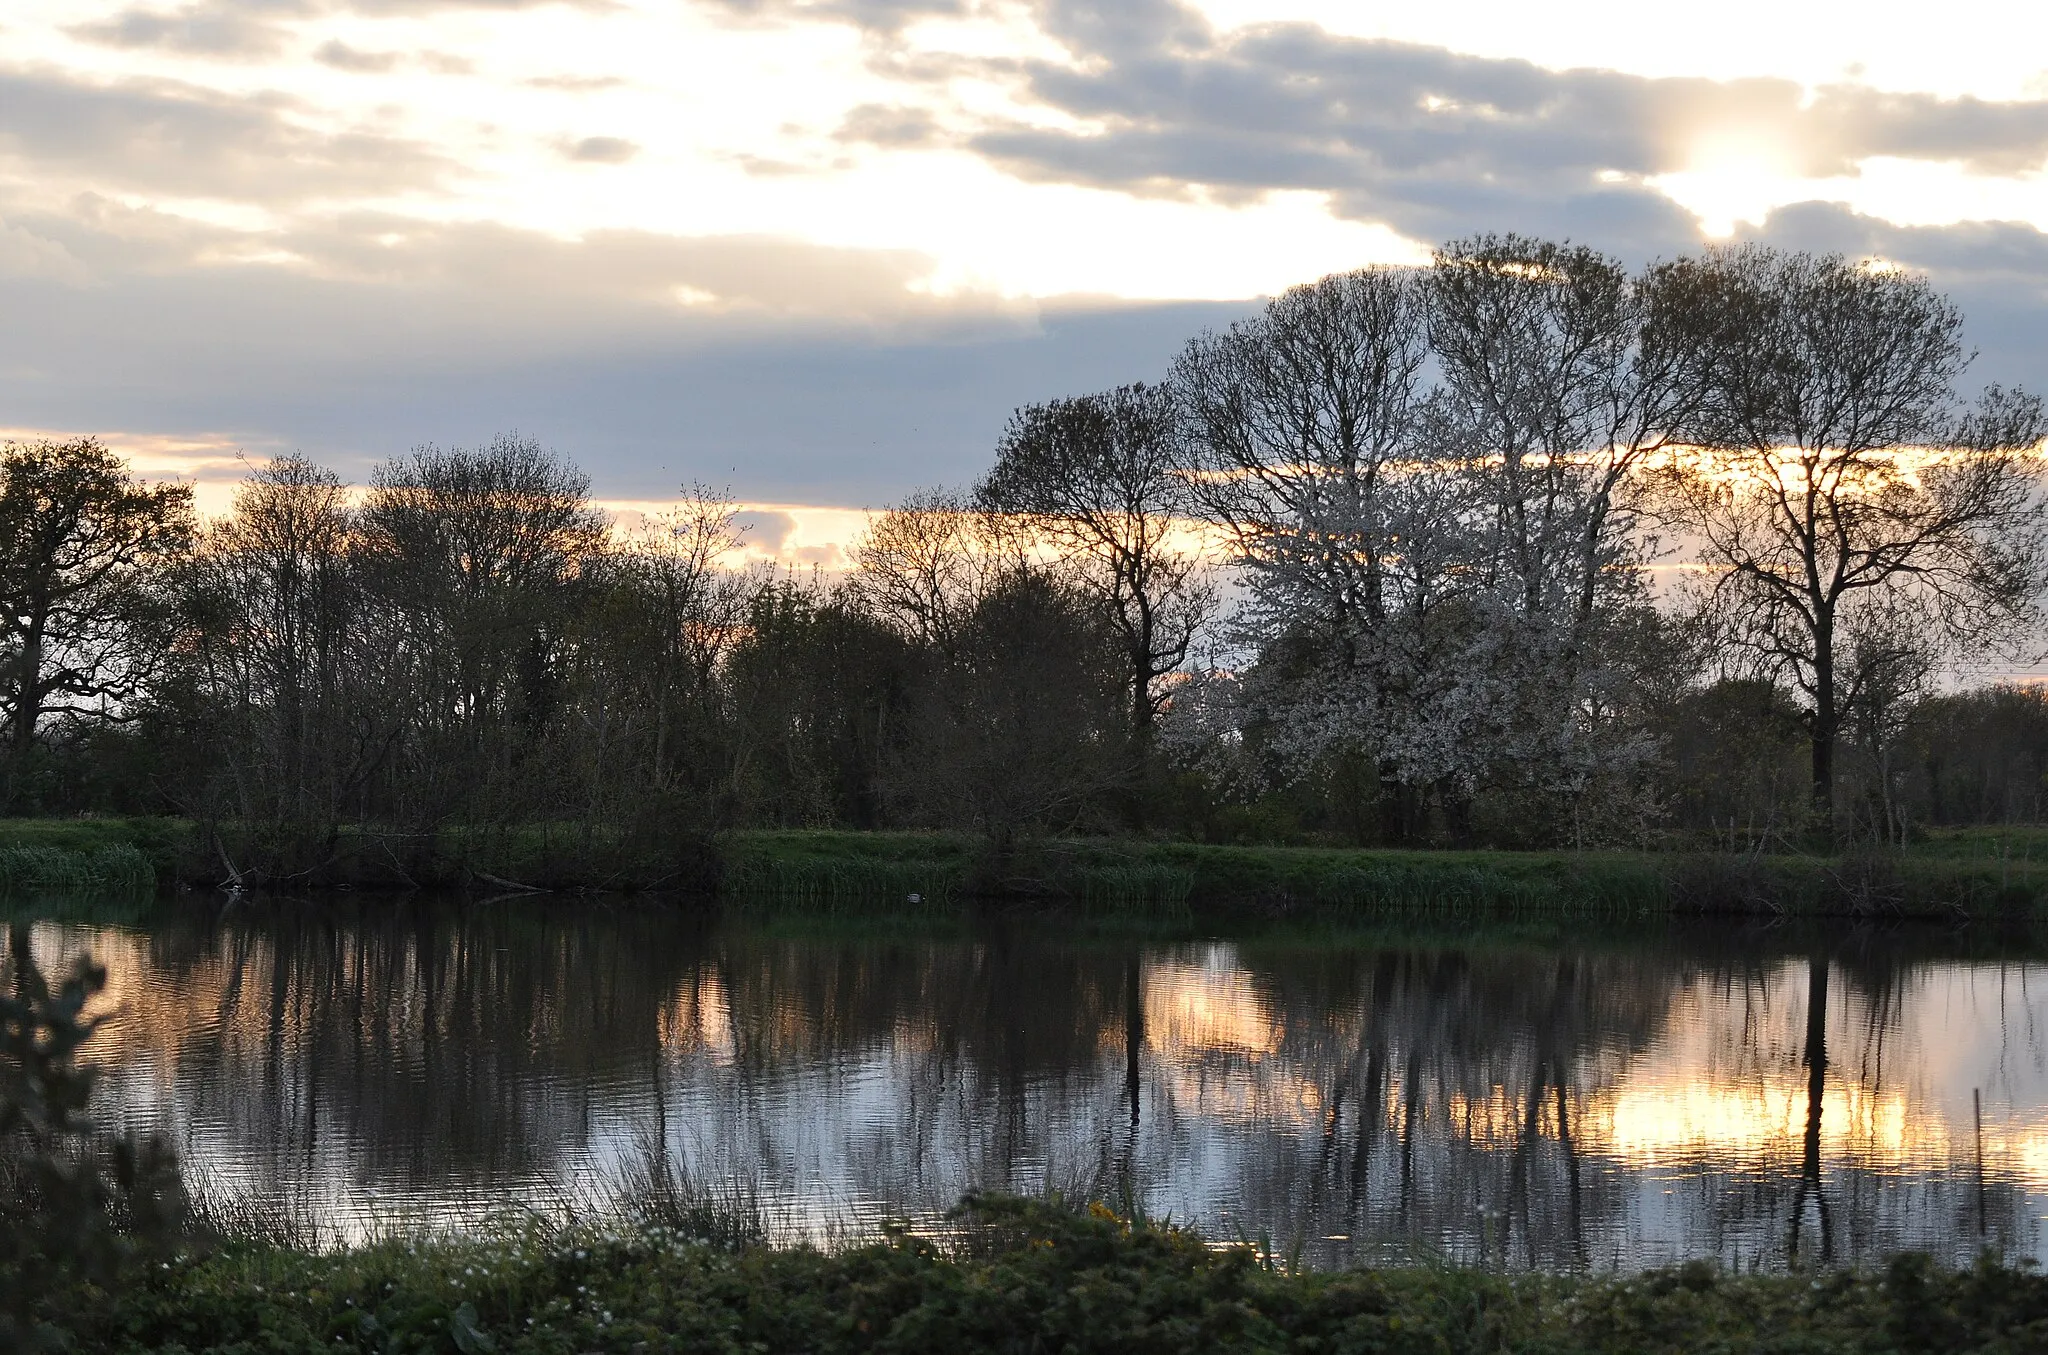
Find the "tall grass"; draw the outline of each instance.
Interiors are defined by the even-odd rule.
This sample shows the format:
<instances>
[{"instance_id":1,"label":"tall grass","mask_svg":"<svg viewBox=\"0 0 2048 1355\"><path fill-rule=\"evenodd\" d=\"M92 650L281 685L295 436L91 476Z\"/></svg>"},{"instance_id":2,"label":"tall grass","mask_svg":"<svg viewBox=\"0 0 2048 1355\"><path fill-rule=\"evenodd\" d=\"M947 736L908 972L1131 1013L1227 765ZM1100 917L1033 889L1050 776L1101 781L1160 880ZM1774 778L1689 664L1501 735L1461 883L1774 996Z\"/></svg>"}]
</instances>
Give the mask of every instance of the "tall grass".
<instances>
[{"instance_id":1,"label":"tall grass","mask_svg":"<svg viewBox=\"0 0 2048 1355\"><path fill-rule=\"evenodd\" d=\"M85 847L25 845L0 846L0 893L91 891L95 893L127 895L154 891L157 874L149 859L132 844L118 842Z\"/></svg>"},{"instance_id":2,"label":"tall grass","mask_svg":"<svg viewBox=\"0 0 2048 1355\"><path fill-rule=\"evenodd\" d=\"M732 1250L769 1244L777 1231L766 1202L767 1196L759 1181L732 1178L709 1184L693 1178L685 1166L659 1145L645 1143L615 1185L598 1213L638 1229L656 1228L682 1239Z\"/></svg>"}]
</instances>

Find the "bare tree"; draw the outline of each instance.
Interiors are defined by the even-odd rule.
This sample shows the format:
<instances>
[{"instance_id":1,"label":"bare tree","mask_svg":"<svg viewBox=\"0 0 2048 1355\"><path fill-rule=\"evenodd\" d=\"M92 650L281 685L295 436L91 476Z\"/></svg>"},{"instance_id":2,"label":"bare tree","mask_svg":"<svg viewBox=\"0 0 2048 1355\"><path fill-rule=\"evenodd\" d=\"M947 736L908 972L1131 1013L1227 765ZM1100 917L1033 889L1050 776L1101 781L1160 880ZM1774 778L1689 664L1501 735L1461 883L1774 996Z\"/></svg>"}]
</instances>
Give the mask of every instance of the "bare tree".
<instances>
[{"instance_id":1,"label":"bare tree","mask_svg":"<svg viewBox=\"0 0 2048 1355\"><path fill-rule=\"evenodd\" d=\"M7 743L17 759L29 753L48 722L123 718L158 656L152 646L136 642L151 573L187 546L194 531L190 486L141 484L122 461L92 437L67 442L8 443L0 452L0 707L5 713Z\"/></svg>"},{"instance_id":2,"label":"bare tree","mask_svg":"<svg viewBox=\"0 0 2048 1355\"><path fill-rule=\"evenodd\" d=\"M743 532L730 496L695 485L669 510L653 516L614 544L602 603L588 616L580 643L585 677L579 701L577 750L595 803L603 787L659 796L702 790L714 777L715 747L721 722L720 666L745 624L751 599L764 585L763 573L742 564Z\"/></svg>"},{"instance_id":3,"label":"bare tree","mask_svg":"<svg viewBox=\"0 0 2048 1355\"><path fill-rule=\"evenodd\" d=\"M976 491L976 502L989 511L1021 518L1030 536L1056 549L1117 632L1125 654L1128 702L1132 732L1142 746L1166 697L1160 681L1183 663L1197 629L1214 608L1215 595L1201 571L1201 561L1186 539L1175 540L1176 521L1188 508L1187 488L1176 461L1175 403L1169 388L1138 384L1105 393L1030 406L1014 412L998 446L996 463Z\"/></svg>"},{"instance_id":4,"label":"bare tree","mask_svg":"<svg viewBox=\"0 0 2048 1355\"><path fill-rule=\"evenodd\" d=\"M588 572L609 544L606 519L588 503L588 477L532 440L508 434L474 450L424 448L376 468L362 514L365 559L392 645L387 663L406 672L412 698L409 726L420 740L415 787L426 795L421 812L439 812L484 792L551 717L558 699L564 638Z\"/></svg>"},{"instance_id":5,"label":"bare tree","mask_svg":"<svg viewBox=\"0 0 2048 1355\"><path fill-rule=\"evenodd\" d=\"M1373 629L1385 618L1388 602L1385 572L1397 531L1390 517L1388 485L1412 461L1426 350L1424 299L1411 274L1394 269L1368 269L1289 289L1260 315L1191 341L1173 366L1173 387L1182 402L1191 498L1200 511L1229 535L1235 557L1252 575L1255 601L1292 615L1306 602L1331 622Z\"/></svg>"},{"instance_id":6,"label":"bare tree","mask_svg":"<svg viewBox=\"0 0 2048 1355\"><path fill-rule=\"evenodd\" d=\"M902 502L875 516L852 551L854 570L847 587L858 604L916 642L951 654L969 615L1015 565L1021 554L1016 537L961 495L938 487L913 492Z\"/></svg>"},{"instance_id":7,"label":"bare tree","mask_svg":"<svg viewBox=\"0 0 2048 1355\"><path fill-rule=\"evenodd\" d=\"M204 533L187 588L186 662L207 695L230 752L217 770L235 782L234 816L255 822L276 822L313 836L307 846L331 837L369 773L398 733L382 662L367 622L355 557L355 523L346 488L333 472L296 455L274 459L253 471L238 489L231 512Z\"/></svg>"},{"instance_id":8,"label":"bare tree","mask_svg":"<svg viewBox=\"0 0 2048 1355\"><path fill-rule=\"evenodd\" d=\"M1022 841L1038 833L1072 829L1085 823L1104 797L1128 784L1128 762L1117 734L1122 718L1116 636L1090 599L1051 571L1022 566L1009 573L965 618L952 656L933 653L916 675L897 763L890 778L895 799L926 825L974 827L987 835L999 870L1005 868Z\"/></svg>"},{"instance_id":9,"label":"bare tree","mask_svg":"<svg viewBox=\"0 0 2048 1355\"><path fill-rule=\"evenodd\" d=\"M1671 456L1657 475L1665 521L1695 539L1711 575L1704 597L1734 653L1758 674L1789 682L1804 700L1815 816L1831 826L1835 809L1835 755L1850 694L1877 680L1864 663L1885 661L1886 645L1854 645L1844 621L1853 602L1884 614L1910 610L1950 654L2018 646L2033 634L2048 542L2036 451L2045 429L2038 399L1990 388L1972 411L1959 411L1956 385L1968 363L1959 311L1922 278L1836 256L1780 253L1751 245L1665 266L1664 281L1684 307L1706 362L1709 385L1697 420L1699 454Z\"/></svg>"},{"instance_id":10,"label":"bare tree","mask_svg":"<svg viewBox=\"0 0 2048 1355\"><path fill-rule=\"evenodd\" d=\"M1444 416L1463 456L1480 471L1494 570L1510 583L1509 601L1527 615L1556 614L1583 626L1640 553L1630 479L1646 457L1672 444L1701 400L1703 384L1695 347L1687 341L1659 272L1633 279L1618 262L1585 248L1512 236L1482 236L1445 245L1427 274L1431 349L1443 378Z\"/></svg>"}]
</instances>

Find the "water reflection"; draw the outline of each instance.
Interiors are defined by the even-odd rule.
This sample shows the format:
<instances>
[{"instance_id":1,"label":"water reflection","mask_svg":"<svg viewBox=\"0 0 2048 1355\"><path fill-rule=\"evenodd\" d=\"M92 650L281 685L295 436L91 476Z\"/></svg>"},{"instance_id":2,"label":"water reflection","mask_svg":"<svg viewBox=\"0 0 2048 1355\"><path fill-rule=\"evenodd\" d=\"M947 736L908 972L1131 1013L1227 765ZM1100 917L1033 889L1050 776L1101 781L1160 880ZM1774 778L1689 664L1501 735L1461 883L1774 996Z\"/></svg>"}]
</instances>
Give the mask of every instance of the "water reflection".
<instances>
[{"instance_id":1,"label":"water reflection","mask_svg":"<svg viewBox=\"0 0 2048 1355\"><path fill-rule=\"evenodd\" d=\"M109 966L105 1116L170 1131L214 1188L280 1201L352 1232L389 1220L458 1222L520 1204L550 1209L599 1196L647 1151L666 1151L702 1180L735 1175L770 1189L801 1227L945 1208L968 1186L1125 1192L1221 1236L1265 1234L1323 1263L1422 1255L1517 1266L1638 1265L1708 1254L1742 1266L1867 1259L1907 1246L1965 1261L1981 1247L2038 1256L2048 1199L2048 1085L2040 966L2030 958L1958 956L1951 938L1861 938L1827 945L1668 936L1593 944L1220 940L1164 945L1094 944L1006 925L931 936L804 935L696 920L666 909L382 902L171 913L134 928L39 923L32 936L45 957L88 948Z\"/></svg>"}]
</instances>

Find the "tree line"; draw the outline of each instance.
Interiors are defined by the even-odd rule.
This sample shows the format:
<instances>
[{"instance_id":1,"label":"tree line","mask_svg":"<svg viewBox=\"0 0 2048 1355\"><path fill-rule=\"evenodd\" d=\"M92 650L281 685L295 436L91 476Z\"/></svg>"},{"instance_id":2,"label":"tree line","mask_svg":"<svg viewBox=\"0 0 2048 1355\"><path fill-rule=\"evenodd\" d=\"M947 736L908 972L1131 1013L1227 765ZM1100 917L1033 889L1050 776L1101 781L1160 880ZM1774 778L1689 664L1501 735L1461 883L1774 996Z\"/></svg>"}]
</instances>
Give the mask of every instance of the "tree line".
<instances>
[{"instance_id":1,"label":"tree line","mask_svg":"<svg viewBox=\"0 0 2048 1355\"><path fill-rule=\"evenodd\" d=\"M280 856L313 860L341 828L576 823L645 836L747 825L972 828L1005 852L1035 833L1114 830L1235 840L1587 845L1676 840L1744 847L1851 834L1898 840L1923 823L2039 819L2048 767L2048 707L2031 688L1959 686L1953 678L2035 644L2048 561L2038 399L1996 386L1966 400L1962 316L1923 279L1875 262L1740 246L1631 269L1585 247L1491 235L1445 245L1428 267L1360 269L1292 289L1238 323L1193 337L1160 379L1016 410L978 484L920 491L872 517L843 574L806 576L748 563L736 504L701 488L631 529L593 507L587 475L529 438L412 451L380 464L360 490L299 455L253 469L224 518L199 522L187 487L144 484L95 440L10 444L0 458L0 703L8 812L149 811L269 828Z\"/></svg>"}]
</instances>

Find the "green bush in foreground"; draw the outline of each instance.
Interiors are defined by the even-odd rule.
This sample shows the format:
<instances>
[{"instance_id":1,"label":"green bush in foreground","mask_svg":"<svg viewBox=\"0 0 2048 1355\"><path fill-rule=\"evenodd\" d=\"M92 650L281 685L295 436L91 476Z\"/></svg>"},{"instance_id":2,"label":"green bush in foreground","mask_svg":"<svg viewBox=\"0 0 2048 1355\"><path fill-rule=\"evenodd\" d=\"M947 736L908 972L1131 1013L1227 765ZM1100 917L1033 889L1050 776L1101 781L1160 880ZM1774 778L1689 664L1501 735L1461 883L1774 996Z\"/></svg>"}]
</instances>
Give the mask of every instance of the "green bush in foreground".
<instances>
[{"instance_id":1,"label":"green bush in foreground","mask_svg":"<svg viewBox=\"0 0 2048 1355\"><path fill-rule=\"evenodd\" d=\"M1084 1215L1040 1202L1000 1198L967 1201L940 1242L897 1232L883 1241L829 1254L810 1249L720 1248L653 1227L627 1236L528 1234L434 1245L391 1243L329 1256L232 1246L209 1257L160 1265L123 1290L75 1294L77 1348L128 1351L634 1352L1183 1352L1792 1352L2048 1351L2048 1278L1991 1264L1952 1274L1907 1256L1882 1273L1727 1278L1704 1264L1624 1278L1520 1276L1421 1268L1373 1272L1291 1273L1243 1249L1213 1249L1189 1231L1121 1220L1099 1205Z\"/></svg>"}]
</instances>

